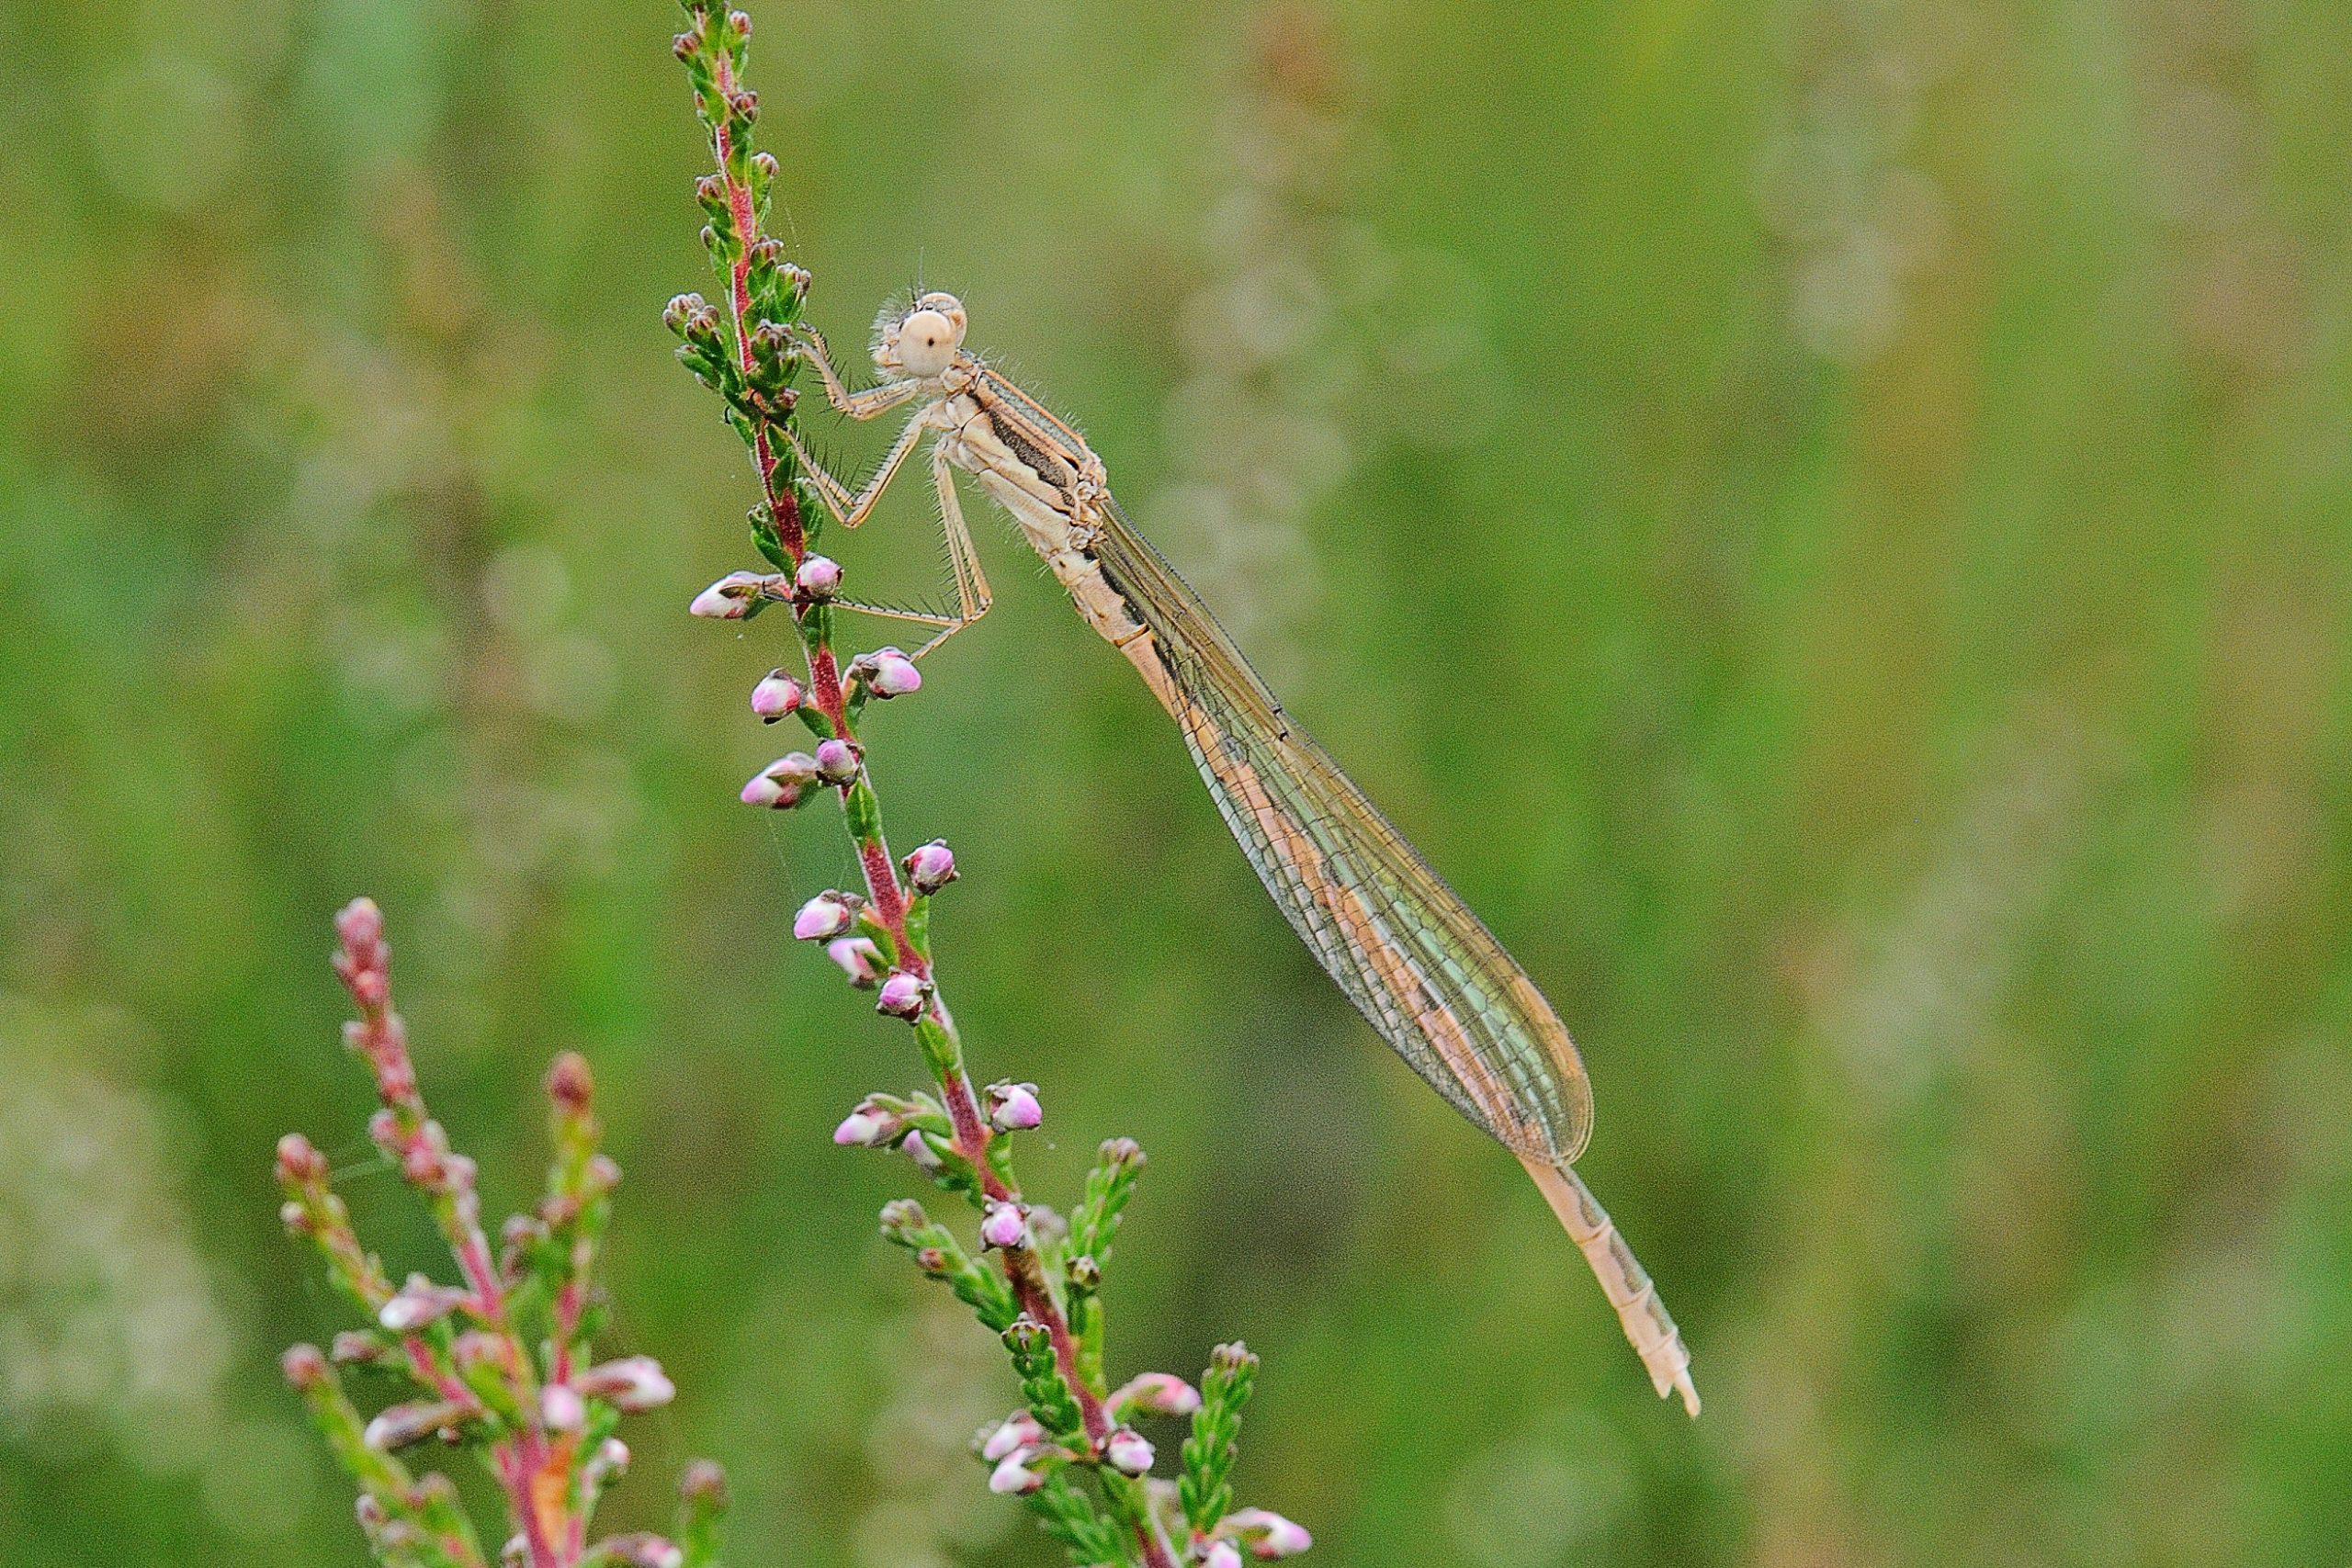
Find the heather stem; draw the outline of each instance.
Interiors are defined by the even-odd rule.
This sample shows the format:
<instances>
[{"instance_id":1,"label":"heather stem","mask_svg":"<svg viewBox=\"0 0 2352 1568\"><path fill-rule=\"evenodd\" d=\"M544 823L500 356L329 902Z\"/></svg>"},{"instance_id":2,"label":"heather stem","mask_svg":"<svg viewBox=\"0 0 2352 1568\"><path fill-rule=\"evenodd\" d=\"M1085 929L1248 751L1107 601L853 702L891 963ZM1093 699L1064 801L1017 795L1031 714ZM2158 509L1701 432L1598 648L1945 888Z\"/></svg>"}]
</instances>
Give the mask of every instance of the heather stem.
<instances>
[{"instance_id":1,"label":"heather stem","mask_svg":"<svg viewBox=\"0 0 2352 1568\"><path fill-rule=\"evenodd\" d=\"M925 984L928 995L914 1032L937 1082L954 1130L953 1151L970 1165L987 1201L1018 1201L1018 1183L980 1109L951 1014L937 984L924 931L910 929L916 897L902 882L883 829L879 795L862 765L854 778L836 785L847 827L857 851L869 915L887 936L893 964ZM735 365L748 386L759 371L753 339L760 327L752 273L763 241L742 137L750 123L736 68L735 39L722 36L720 17L707 10L696 13L696 30L723 111L710 116L713 143L730 234L724 236L729 317ZM1002 1266L1023 1310L1047 1330L1057 1371L1081 1413L1087 1438L1099 1447L1113 1431L1099 1381L1089 1376L1077 1340L1033 1250L1017 1247L1003 1249ZM743 422L768 520L788 571L796 572L808 552L808 537L791 462L771 428L790 413L790 397L758 401ZM832 644L833 607L825 599L797 592L790 607L806 655L817 728L856 746L856 713ZM1141 1486L1104 1472L1104 1494L1134 1533L1147 1568L1174 1568L1174 1557L1143 1504Z\"/></svg>"},{"instance_id":2,"label":"heather stem","mask_svg":"<svg viewBox=\"0 0 2352 1568\"><path fill-rule=\"evenodd\" d=\"M539 1482L557 1458L535 1418L536 1381L529 1356L517 1343L507 1319L505 1292L480 1220L472 1161L453 1152L427 1111L407 1046L405 1023L392 1006L390 975L390 951L383 937L381 914L371 901L361 898L337 916L340 944L334 964L359 1011L349 1038L374 1071L384 1111L378 1139L401 1163L404 1176L424 1194L469 1290L470 1313L497 1337L503 1361L526 1418L512 1434L490 1445L493 1469L520 1531L530 1568L567 1568L563 1543L571 1532L560 1498L552 1503ZM481 1402L462 1378L447 1368L439 1350L412 1333L402 1343L417 1376L470 1412L480 1412Z\"/></svg>"},{"instance_id":3,"label":"heather stem","mask_svg":"<svg viewBox=\"0 0 2352 1568\"><path fill-rule=\"evenodd\" d=\"M740 244L730 265L729 299L739 363L747 377L755 369L748 329L752 310L751 288L752 246L758 237L755 197L748 183L734 175L738 163L733 119L721 117L712 130L720 175L727 180L729 210ZM757 471L770 505L770 514L796 567L806 550L797 498L786 484L778 483L779 458L765 425L755 425L752 438ZM714 51L714 71L722 94L731 99L740 90L728 51Z\"/></svg>"}]
</instances>

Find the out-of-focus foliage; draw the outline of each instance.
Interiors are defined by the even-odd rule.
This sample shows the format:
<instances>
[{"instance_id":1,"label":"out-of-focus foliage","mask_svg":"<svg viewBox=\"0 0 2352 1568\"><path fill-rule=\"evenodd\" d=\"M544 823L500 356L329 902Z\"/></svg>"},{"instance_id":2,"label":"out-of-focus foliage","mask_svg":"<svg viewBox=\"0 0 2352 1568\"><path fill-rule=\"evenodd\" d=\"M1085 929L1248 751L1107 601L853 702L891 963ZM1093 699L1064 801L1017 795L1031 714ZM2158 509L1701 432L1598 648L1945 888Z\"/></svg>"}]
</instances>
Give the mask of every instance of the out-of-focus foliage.
<instances>
[{"instance_id":1,"label":"out-of-focus foliage","mask_svg":"<svg viewBox=\"0 0 2352 1568\"><path fill-rule=\"evenodd\" d=\"M1708 1414L1695 1427L1652 1398L1589 1280L1519 1173L1385 1055L1267 908L1151 703L1001 531L984 534L1001 600L880 723L897 830L951 839L966 873L939 932L977 1070L1037 1079L1053 1115L1032 1179L1070 1187L1100 1136L1132 1133L1155 1151L1114 1289L1137 1363L1187 1367L1236 1333L1266 1355L1239 1481L1312 1525L1331 1562L1379 1565L2342 1562L2352 1526L2352 11L2331 0L2098 7L1934 4L924 4L763 6L758 76L816 319L844 344L912 274L964 295L976 338L1084 423L1131 510L1230 615L1304 718L1483 910L1578 1030L1600 1106L1587 1172L1655 1272L1693 1343ZM531 1168L536 1075L556 1046L591 1054L628 1186L611 1258L624 1348L658 1349L685 1396L645 1429L610 1517L654 1523L684 1452L718 1454L736 1478L736 1562L890 1568L1046 1561L1011 1507L978 1495L963 1440L1012 1399L994 1348L909 1279L871 1227L903 1173L829 1145L856 1095L921 1068L781 921L850 868L831 828L733 804L772 747L742 705L786 633L688 622L685 598L744 557L739 448L671 357L660 302L704 276L689 184L704 165L658 5L127 0L105 9L0 8L0 1535L14 1564L360 1563L359 1537L273 1367L277 1345L332 1328L335 1308L277 1230L267 1155L279 1131L357 1122L319 932L348 895L374 892L403 931L401 988L442 1113L492 1176ZM937 561L918 502L834 544L864 590L922 592ZM347 1190L401 1270L433 1242L387 1172Z\"/></svg>"}]
</instances>

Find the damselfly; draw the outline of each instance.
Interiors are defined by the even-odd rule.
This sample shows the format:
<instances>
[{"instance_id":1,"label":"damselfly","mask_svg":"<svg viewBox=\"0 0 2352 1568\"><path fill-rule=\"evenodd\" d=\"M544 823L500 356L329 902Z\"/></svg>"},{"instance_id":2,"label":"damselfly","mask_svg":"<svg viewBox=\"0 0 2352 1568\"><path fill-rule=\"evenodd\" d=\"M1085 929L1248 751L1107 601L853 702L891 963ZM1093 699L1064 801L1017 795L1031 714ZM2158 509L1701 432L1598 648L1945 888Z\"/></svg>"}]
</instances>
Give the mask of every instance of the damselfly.
<instances>
[{"instance_id":1,"label":"damselfly","mask_svg":"<svg viewBox=\"0 0 2352 1568\"><path fill-rule=\"evenodd\" d=\"M1124 654L1180 727L1200 773L1234 837L1291 926L1363 1017L1439 1094L1521 1159L1593 1269L1660 1395L1677 1392L1692 1416L1700 1409L1686 1348L1650 1280L1573 1168L1591 1128L1589 1081L1568 1032L1532 981L1482 923L1280 705L1191 588L1126 519L1109 491L1102 463L1069 425L965 349L967 314L955 296L932 291L879 318L872 356L884 379L868 390L849 391L814 331L799 330L834 409L860 420L916 405L871 479L854 492L798 450L815 491L844 526L857 527L926 433L957 606L951 615L887 611L938 628L916 657L985 615L991 597L960 507L953 472L960 468L1010 513L1093 628Z\"/></svg>"}]
</instances>

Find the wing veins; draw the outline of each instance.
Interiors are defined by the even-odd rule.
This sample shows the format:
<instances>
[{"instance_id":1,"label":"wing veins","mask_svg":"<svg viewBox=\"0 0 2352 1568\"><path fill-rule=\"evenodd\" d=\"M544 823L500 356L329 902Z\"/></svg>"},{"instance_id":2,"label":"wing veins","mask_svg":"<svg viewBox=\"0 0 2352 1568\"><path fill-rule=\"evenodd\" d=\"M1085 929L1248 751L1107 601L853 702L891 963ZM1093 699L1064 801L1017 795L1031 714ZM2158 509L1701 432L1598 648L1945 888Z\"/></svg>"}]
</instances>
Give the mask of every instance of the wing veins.
<instances>
[{"instance_id":1,"label":"wing veins","mask_svg":"<svg viewBox=\"0 0 2352 1568\"><path fill-rule=\"evenodd\" d=\"M1095 551L1154 637L1189 750L1236 840L1294 930L1358 1010L1417 1072L1469 1119L1516 1152L1566 1165L1580 1153L1590 1126L1589 1087L1572 1041L1555 1013L1497 940L1359 789L1289 716L1189 586L1113 505Z\"/></svg>"}]
</instances>

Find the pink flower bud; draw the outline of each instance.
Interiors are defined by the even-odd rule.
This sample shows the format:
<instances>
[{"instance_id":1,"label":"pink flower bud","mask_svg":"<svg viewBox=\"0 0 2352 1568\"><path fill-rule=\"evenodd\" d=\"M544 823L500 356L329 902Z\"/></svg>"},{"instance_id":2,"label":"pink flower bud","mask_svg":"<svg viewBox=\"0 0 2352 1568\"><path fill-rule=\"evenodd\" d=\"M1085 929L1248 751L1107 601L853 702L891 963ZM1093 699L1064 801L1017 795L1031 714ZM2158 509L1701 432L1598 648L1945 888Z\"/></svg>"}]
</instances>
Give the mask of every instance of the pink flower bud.
<instances>
[{"instance_id":1,"label":"pink flower bud","mask_svg":"<svg viewBox=\"0 0 2352 1568\"><path fill-rule=\"evenodd\" d=\"M893 970L882 983L877 993L876 1012L909 1020L918 1018L923 1010L928 987L921 978L906 970Z\"/></svg>"},{"instance_id":2,"label":"pink flower bud","mask_svg":"<svg viewBox=\"0 0 2352 1568\"><path fill-rule=\"evenodd\" d=\"M1028 1239L1028 1227L1025 1209L1016 1202L998 1201L988 1203L979 1232L983 1244L989 1248L1012 1248L1023 1246Z\"/></svg>"},{"instance_id":3,"label":"pink flower bud","mask_svg":"<svg viewBox=\"0 0 2352 1568\"><path fill-rule=\"evenodd\" d=\"M1271 1510L1254 1507L1234 1510L1218 1527L1220 1532L1241 1541L1255 1557L1265 1560L1283 1558L1304 1552L1312 1546L1312 1537L1305 1528Z\"/></svg>"},{"instance_id":4,"label":"pink flower bud","mask_svg":"<svg viewBox=\"0 0 2352 1568\"><path fill-rule=\"evenodd\" d=\"M910 852L902 860L902 865L915 892L926 895L933 894L958 876L954 856L944 840L934 840Z\"/></svg>"},{"instance_id":5,"label":"pink flower bud","mask_svg":"<svg viewBox=\"0 0 2352 1568\"><path fill-rule=\"evenodd\" d=\"M839 1145L881 1147L895 1144L905 1131L902 1117L870 1099L860 1103L836 1128L832 1140Z\"/></svg>"},{"instance_id":6,"label":"pink flower bud","mask_svg":"<svg viewBox=\"0 0 2352 1568\"><path fill-rule=\"evenodd\" d=\"M1102 1440L1102 1458L1113 1469L1131 1476L1140 1476L1149 1472L1156 1455L1151 1444L1130 1427L1122 1427L1113 1431Z\"/></svg>"},{"instance_id":7,"label":"pink flower bud","mask_svg":"<svg viewBox=\"0 0 2352 1568\"><path fill-rule=\"evenodd\" d=\"M701 591L689 604L690 613L700 617L727 620L742 618L749 615L766 581L759 575L744 571L733 571Z\"/></svg>"},{"instance_id":8,"label":"pink flower bud","mask_svg":"<svg viewBox=\"0 0 2352 1568\"><path fill-rule=\"evenodd\" d=\"M363 1433L363 1442L380 1452L389 1452L413 1443L452 1427L467 1414L466 1408L453 1402L436 1401L402 1404L387 1408L368 1422Z\"/></svg>"},{"instance_id":9,"label":"pink flower bud","mask_svg":"<svg viewBox=\"0 0 2352 1568\"><path fill-rule=\"evenodd\" d=\"M585 1422L587 1413L584 1402L575 1390L564 1383L549 1383L541 1389L539 1404L541 1424L548 1431L565 1433L579 1431Z\"/></svg>"},{"instance_id":10,"label":"pink flower bud","mask_svg":"<svg viewBox=\"0 0 2352 1568\"><path fill-rule=\"evenodd\" d=\"M796 751L780 758L746 784L740 797L748 805L787 810L800 802L808 787L818 778L818 761L807 753Z\"/></svg>"},{"instance_id":11,"label":"pink flower bud","mask_svg":"<svg viewBox=\"0 0 2352 1568\"><path fill-rule=\"evenodd\" d=\"M380 1326L392 1333L406 1333L441 1318L467 1301L466 1292L456 1288L436 1286L422 1274L413 1274L405 1285L380 1308L378 1314Z\"/></svg>"},{"instance_id":12,"label":"pink flower bud","mask_svg":"<svg viewBox=\"0 0 2352 1568\"><path fill-rule=\"evenodd\" d=\"M307 1390L325 1384L331 1374L327 1361L314 1345L298 1344L289 1348L281 1357L281 1370L288 1382L298 1389Z\"/></svg>"},{"instance_id":13,"label":"pink flower bud","mask_svg":"<svg viewBox=\"0 0 2352 1568\"><path fill-rule=\"evenodd\" d=\"M1033 1083L999 1082L988 1086L984 1092L985 1113L992 1128L1004 1133L1035 1129L1042 1122L1042 1110L1036 1096L1036 1086Z\"/></svg>"},{"instance_id":14,"label":"pink flower bud","mask_svg":"<svg viewBox=\"0 0 2352 1568\"><path fill-rule=\"evenodd\" d=\"M584 1478L590 1488L601 1488L626 1472L632 1457L628 1446L616 1438L607 1438L601 1443L583 1467Z\"/></svg>"},{"instance_id":15,"label":"pink flower bud","mask_svg":"<svg viewBox=\"0 0 2352 1568\"><path fill-rule=\"evenodd\" d=\"M853 985L860 988L869 988L878 984L888 967L878 948L871 939L862 936L838 938L829 942L826 949L827 956L842 968Z\"/></svg>"},{"instance_id":16,"label":"pink flower bud","mask_svg":"<svg viewBox=\"0 0 2352 1568\"><path fill-rule=\"evenodd\" d=\"M1135 1377L1111 1395L1108 1404L1114 1416L1123 1418L1134 1415L1185 1416L1201 1408L1200 1393L1181 1377L1166 1372L1146 1372Z\"/></svg>"},{"instance_id":17,"label":"pink flower bud","mask_svg":"<svg viewBox=\"0 0 2352 1568\"><path fill-rule=\"evenodd\" d=\"M751 696L751 710L765 722L773 723L797 710L801 705L804 695L803 689L797 682L780 668L773 671L755 684Z\"/></svg>"},{"instance_id":18,"label":"pink flower bud","mask_svg":"<svg viewBox=\"0 0 2352 1568\"><path fill-rule=\"evenodd\" d=\"M567 1115L577 1116L587 1112L592 1103L594 1085L593 1077L585 1058L576 1052L568 1051L560 1055L550 1066L547 1080L547 1090L553 1104Z\"/></svg>"},{"instance_id":19,"label":"pink flower bud","mask_svg":"<svg viewBox=\"0 0 2352 1568\"><path fill-rule=\"evenodd\" d=\"M1219 1540L1212 1543L1201 1560L1202 1568L1243 1568L1244 1561L1240 1551L1230 1541Z\"/></svg>"},{"instance_id":20,"label":"pink flower bud","mask_svg":"<svg viewBox=\"0 0 2352 1568\"><path fill-rule=\"evenodd\" d=\"M688 1464L680 1477L679 1489L682 1498L699 1506L713 1509L724 1508L727 1502L727 1484L725 1472L719 1465L707 1460L697 1460Z\"/></svg>"},{"instance_id":21,"label":"pink flower bud","mask_svg":"<svg viewBox=\"0 0 2352 1568\"><path fill-rule=\"evenodd\" d=\"M682 1568L684 1559L684 1550L666 1539L650 1533L640 1533L609 1539L600 1543L596 1549L599 1560L621 1565L625 1568Z\"/></svg>"},{"instance_id":22,"label":"pink flower bud","mask_svg":"<svg viewBox=\"0 0 2352 1568\"><path fill-rule=\"evenodd\" d=\"M743 783L743 791L739 798L747 807L766 807L774 811L789 811L799 803L799 790L770 773L754 773Z\"/></svg>"},{"instance_id":23,"label":"pink flower bud","mask_svg":"<svg viewBox=\"0 0 2352 1568\"><path fill-rule=\"evenodd\" d=\"M1044 1474L1028 1467L1028 1461L1036 1457L1037 1450L1024 1446L1007 1455L992 1471L988 1484L991 1493L1007 1495L1023 1495L1035 1491L1045 1483Z\"/></svg>"},{"instance_id":24,"label":"pink flower bud","mask_svg":"<svg viewBox=\"0 0 2352 1568\"><path fill-rule=\"evenodd\" d=\"M945 1162L921 1131L910 1131L899 1146L924 1174L935 1176L945 1168Z\"/></svg>"},{"instance_id":25,"label":"pink flower bud","mask_svg":"<svg viewBox=\"0 0 2352 1568\"><path fill-rule=\"evenodd\" d=\"M841 785L854 783L859 772L859 759L856 748L848 741L831 737L820 743L814 759L816 775L828 784Z\"/></svg>"},{"instance_id":26,"label":"pink flower bud","mask_svg":"<svg viewBox=\"0 0 2352 1568\"><path fill-rule=\"evenodd\" d=\"M811 599L823 600L831 598L839 590L842 574L839 563L824 556L812 554L804 558L797 570L796 581L798 589Z\"/></svg>"},{"instance_id":27,"label":"pink flower bud","mask_svg":"<svg viewBox=\"0 0 2352 1568\"><path fill-rule=\"evenodd\" d=\"M876 696L886 699L910 694L921 688L922 677L914 662L897 649L886 649L873 655L866 683Z\"/></svg>"},{"instance_id":28,"label":"pink flower bud","mask_svg":"<svg viewBox=\"0 0 2352 1568\"><path fill-rule=\"evenodd\" d=\"M803 790L787 785L766 772L749 779L739 794L743 804L758 807L786 810L797 807L803 798Z\"/></svg>"},{"instance_id":29,"label":"pink flower bud","mask_svg":"<svg viewBox=\"0 0 2352 1568\"><path fill-rule=\"evenodd\" d=\"M287 1134L277 1145L277 1177L281 1184L306 1184L325 1179L329 1170L328 1162L309 1140L299 1134Z\"/></svg>"},{"instance_id":30,"label":"pink flower bud","mask_svg":"<svg viewBox=\"0 0 2352 1568\"><path fill-rule=\"evenodd\" d=\"M854 922L855 915L843 895L834 890L829 890L808 900L797 913L792 930L796 939L807 941L828 940L844 934Z\"/></svg>"},{"instance_id":31,"label":"pink flower bud","mask_svg":"<svg viewBox=\"0 0 2352 1568\"><path fill-rule=\"evenodd\" d=\"M622 1358L587 1370L574 1380L580 1393L604 1398L626 1413L640 1411L668 1404L675 1396L675 1387L654 1359L640 1355Z\"/></svg>"},{"instance_id":32,"label":"pink flower bud","mask_svg":"<svg viewBox=\"0 0 2352 1568\"><path fill-rule=\"evenodd\" d=\"M444 1184L445 1170L441 1156L429 1143L421 1140L406 1145L400 1153L400 1165L404 1179L429 1190L437 1191Z\"/></svg>"},{"instance_id":33,"label":"pink flower bud","mask_svg":"<svg viewBox=\"0 0 2352 1568\"><path fill-rule=\"evenodd\" d=\"M1043 1427L1026 1409L1015 1412L990 1430L982 1442L980 1458L992 1462L1001 1461L1018 1449L1043 1444L1046 1437Z\"/></svg>"},{"instance_id":34,"label":"pink flower bud","mask_svg":"<svg viewBox=\"0 0 2352 1568\"><path fill-rule=\"evenodd\" d=\"M356 954L365 953L382 942L384 925L381 909L371 898L361 897L351 901L337 913L334 922L338 939L345 949Z\"/></svg>"}]
</instances>

